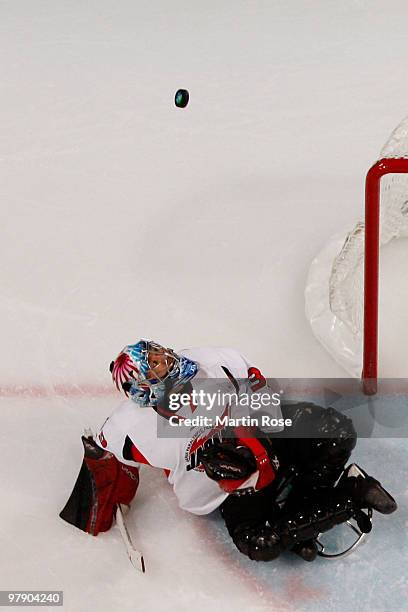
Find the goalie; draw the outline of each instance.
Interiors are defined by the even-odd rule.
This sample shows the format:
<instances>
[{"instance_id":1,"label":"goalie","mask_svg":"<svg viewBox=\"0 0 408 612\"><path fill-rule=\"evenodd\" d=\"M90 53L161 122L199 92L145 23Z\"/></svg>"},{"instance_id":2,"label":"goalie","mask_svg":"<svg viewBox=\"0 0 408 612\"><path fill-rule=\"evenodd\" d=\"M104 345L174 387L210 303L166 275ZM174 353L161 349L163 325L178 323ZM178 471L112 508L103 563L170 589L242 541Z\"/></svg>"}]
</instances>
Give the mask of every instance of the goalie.
<instances>
[{"instance_id":1,"label":"goalie","mask_svg":"<svg viewBox=\"0 0 408 612\"><path fill-rule=\"evenodd\" d=\"M138 488L140 463L164 469L182 509L203 516L219 508L229 533L238 549L252 560L271 561L287 548L309 562L318 556L318 535L353 518L363 534L370 531L372 510L388 515L396 510L396 502L379 482L355 465L346 466L356 442L356 435L351 421L331 408L325 409L312 404L300 403L273 407L277 422L282 415L293 423L289 433L277 435L279 428L233 427L191 425L183 430L183 435L158 437L158 426L176 420L181 422L200 412L200 407L193 403L194 394L203 382L220 381L238 393L244 389L249 393L270 392L263 374L235 350L222 348L184 350L178 354L151 341L142 340L124 348L110 367L114 383L127 397L106 421L96 437L83 437L84 459L74 490L60 515L64 520L93 535L110 529L118 504L130 504ZM313 430L313 437L296 438L296 431ZM171 407L170 398L185 398L176 411ZM220 416L228 414L230 406L220 404Z\"/></svg>"}]
</instances>

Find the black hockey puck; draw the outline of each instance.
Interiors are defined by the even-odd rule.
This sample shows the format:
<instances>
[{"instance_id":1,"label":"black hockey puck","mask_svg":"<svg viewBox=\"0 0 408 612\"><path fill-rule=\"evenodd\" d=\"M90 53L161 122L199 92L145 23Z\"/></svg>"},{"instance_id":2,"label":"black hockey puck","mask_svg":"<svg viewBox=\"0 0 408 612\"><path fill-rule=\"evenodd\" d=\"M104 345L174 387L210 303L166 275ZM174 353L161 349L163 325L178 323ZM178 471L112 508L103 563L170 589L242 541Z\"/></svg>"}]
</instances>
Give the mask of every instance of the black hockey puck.
<instances>
[{"instance_id":1,"label":"black hockey puck","mask_svg":"<svg viewBox=\"0 0 408 612\"><path fill-rule=\"evenodd\" d=\"M187 105L189 101L189 93L187 90L183 89L178 89L175 95L175 103L176 107L181 108L185 108Z\"/></svg>"}]
</instances>

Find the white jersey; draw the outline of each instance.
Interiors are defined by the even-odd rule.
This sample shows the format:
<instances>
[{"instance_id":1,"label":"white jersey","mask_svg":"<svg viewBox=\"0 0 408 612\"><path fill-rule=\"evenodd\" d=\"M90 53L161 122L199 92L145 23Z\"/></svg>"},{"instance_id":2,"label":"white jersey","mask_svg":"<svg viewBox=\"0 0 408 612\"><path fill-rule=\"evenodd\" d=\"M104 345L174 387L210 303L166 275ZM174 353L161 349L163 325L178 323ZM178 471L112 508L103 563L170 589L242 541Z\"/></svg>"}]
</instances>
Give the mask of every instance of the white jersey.
<instances>
[{"instance_id":1,"label":"white jersey","mask_svg":"<svg viewBox=\"0 0 408 612\"><path fill-rule=\"evenodd\" d=\"M107 419L96 437L96 442L103 448L111 452L123 463L131 465L145 464L165 470L169 482L172 486L181 508L199 515L210 513L218 507L229 495L217 483L209 478L197 460L197 452L203 445L216 436L220 437L223 425L206 427L201 424L181 428L183 433L168 437L158 437L158 423L162 419L168 421L165 416L161 416L151 407L140 407L130 398L119 404L111 416ZM228 348L192 348L177 352L198 364L198 371L192 382L193 386L204 379L217 379L217 386L221 380L233 391L237 379L248 381L249 376L253 390L255 381L257 389L265 385L265 380L257 369L251 366L245 358L235 350ZM180 418L193 417L196 406L183 406L177 413ZM228 411L228 406L219 406L220 415L225 416ZM276 405L275 412L276 417L281 417L280 407Z\"/></svg>"}]
</instances>

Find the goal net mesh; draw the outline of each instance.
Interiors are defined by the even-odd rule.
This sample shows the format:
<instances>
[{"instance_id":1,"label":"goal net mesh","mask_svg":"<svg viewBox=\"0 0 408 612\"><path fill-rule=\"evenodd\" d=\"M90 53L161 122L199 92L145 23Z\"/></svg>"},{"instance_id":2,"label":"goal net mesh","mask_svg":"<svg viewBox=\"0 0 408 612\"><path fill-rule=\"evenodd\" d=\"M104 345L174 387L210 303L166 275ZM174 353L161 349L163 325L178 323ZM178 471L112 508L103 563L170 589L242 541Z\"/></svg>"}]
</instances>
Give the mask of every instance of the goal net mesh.
<instances>
[{"instance_id":1,"label":"goal net mesh","mask_svg":"<svg viewBox=\"0 0 408 612\"><path fill-rule=\"evenodd\" d=\"M330 307L333 313L356 334L362 333L363 324L364 268L364 236L365 226L364 222L359 222L346 237L343 247L334 261L329 282L329 297ZM380 203L380 247L397 238L408 236L408 175L402 174L385 175L381 180ZM408 117L395 130L381 151L379 159L386 158L408 158Z\"/></svg>"},{"instance_id":2,"label":"goal net mesh","mask_svg":"<svg viewBox=\"0 0 408 612\"><path fill-rule=\"evenodd\" d=\"M315 335L333 356L352 376L361 376L362 360L364 295L364 258L365 224L360 220L347 235L337 235L331 240L313 262L310 269L305 293L306 301L306 313ZM389 174L382 177L380 185L380 247L397 238L408 237L408 174ZM398 126L393 132L381 151L379 158L408 158L408 116Z\"/></svg>"}]
</instances>

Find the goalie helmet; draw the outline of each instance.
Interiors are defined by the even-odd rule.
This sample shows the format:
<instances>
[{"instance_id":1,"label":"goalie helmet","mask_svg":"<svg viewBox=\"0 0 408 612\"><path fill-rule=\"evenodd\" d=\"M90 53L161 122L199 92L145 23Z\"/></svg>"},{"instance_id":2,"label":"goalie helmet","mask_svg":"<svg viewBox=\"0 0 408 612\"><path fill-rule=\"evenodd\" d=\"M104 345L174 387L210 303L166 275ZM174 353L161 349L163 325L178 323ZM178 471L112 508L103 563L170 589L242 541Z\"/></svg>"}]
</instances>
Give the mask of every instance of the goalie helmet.
<instances>
[{"instance_id":1,"label":"goalie helmet","mask_svg":"<svg viewBox=\"0 0 408 612\"><path fill-rule=\"evenodd\" d=\"M199 369L195 362L177 354L171 349L162 346L150 340L143 339L134 344L125 346L110 366L113 381L117 389L133 396L132 390L137 390L158 385L170 380L172 386L184 384L193 378Z\"/></svg>"}]
</instances>

